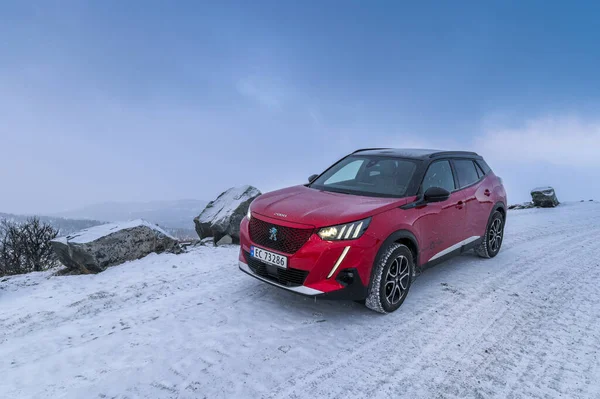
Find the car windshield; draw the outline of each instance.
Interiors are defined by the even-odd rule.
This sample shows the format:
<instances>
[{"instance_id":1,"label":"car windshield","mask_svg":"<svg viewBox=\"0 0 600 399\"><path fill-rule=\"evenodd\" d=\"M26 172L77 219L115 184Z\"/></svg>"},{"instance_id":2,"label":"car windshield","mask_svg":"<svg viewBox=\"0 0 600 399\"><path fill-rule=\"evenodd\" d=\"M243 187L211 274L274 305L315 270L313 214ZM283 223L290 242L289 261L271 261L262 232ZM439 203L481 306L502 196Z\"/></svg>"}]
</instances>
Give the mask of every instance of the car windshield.
<instances>
[{"instance_id":1,"label":"car windshield","mask_svg":"<svg viewBox=\"0 0 600 399\"><path fill-rule=\"evenodd\" d=\"M400 197L405 196L408 188L417 166L414 160L378 156L354 155L345 158L329 169L310 184L311 188L328 191L359 195L383 197Z\"/></svg>"}]
</instances>

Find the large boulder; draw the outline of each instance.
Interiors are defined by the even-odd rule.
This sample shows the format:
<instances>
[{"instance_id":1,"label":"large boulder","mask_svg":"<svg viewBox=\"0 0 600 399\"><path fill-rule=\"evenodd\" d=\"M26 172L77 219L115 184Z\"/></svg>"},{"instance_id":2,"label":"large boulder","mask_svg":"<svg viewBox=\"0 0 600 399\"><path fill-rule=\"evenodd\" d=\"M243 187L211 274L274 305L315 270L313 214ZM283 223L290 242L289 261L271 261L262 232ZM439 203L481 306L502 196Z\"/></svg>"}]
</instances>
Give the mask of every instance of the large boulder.
<instances>
[{"instance_id":1,"label":"large boulder","mask_svg":"<svg viewBox=\"0 0 600 399\"><path fill-rule=\"evenodd\" d=\"M555 191L552 187L546 186L548 187L542 187L534 188L531 192L532 200L533 204L537 207L556 207L559 203Z\"/></svg>"},{"instance_id":2,"label":"large boulder","mask_svg":"<svg viewBox=\"0 0 600 399\"><path fill-rule=\"evenodd\" d=\"M214 200L210 202L198 217L194 218L195 228L197 233L201 239L208 237L214 237L214 242L218 243L224 236L229 235L234 243L239 243L240 223L247 212L251 202L262 193L253 186L246 185L244 186L231 188L221 194Z\"/></svg>"},{"instance_id":3,"label":"large boulder","mask_svg":"<svg viewBox=\"0 0 600 399\"><path fill-rule=\"evenodd\" d=\"M82 273L98 273L109 267L141 258L153 252L160 253L164 251L178 253L182 251L177 239L171 236L159 227L144 220L139 219L121 223L113 223L96 226L70 235L52 240L51 244L60 262L68 268L67 272Z\"/></svg>"}]
</instances>

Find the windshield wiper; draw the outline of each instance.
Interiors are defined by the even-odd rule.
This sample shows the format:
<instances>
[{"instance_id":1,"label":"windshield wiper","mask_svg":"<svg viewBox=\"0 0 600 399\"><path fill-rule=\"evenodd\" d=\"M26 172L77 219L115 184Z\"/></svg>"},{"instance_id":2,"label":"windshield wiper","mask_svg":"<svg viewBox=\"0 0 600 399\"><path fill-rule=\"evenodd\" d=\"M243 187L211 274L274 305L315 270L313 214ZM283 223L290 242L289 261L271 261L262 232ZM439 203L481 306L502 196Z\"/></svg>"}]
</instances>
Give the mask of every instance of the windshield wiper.
<instances>
[{"instance_id":1,"label":"windshield wiper","mask_svg":"<svg viewBox=\"0 0 600 399\"><path fill-rule=\"evenodd\" d=\"M322 186L319 186L315 187L310 187L321 191L327 192L342 193L340 194L352 195L352 193L348 191L345 191L337 189L338 190L331 188Z\"/></svg>"}]
</instances>

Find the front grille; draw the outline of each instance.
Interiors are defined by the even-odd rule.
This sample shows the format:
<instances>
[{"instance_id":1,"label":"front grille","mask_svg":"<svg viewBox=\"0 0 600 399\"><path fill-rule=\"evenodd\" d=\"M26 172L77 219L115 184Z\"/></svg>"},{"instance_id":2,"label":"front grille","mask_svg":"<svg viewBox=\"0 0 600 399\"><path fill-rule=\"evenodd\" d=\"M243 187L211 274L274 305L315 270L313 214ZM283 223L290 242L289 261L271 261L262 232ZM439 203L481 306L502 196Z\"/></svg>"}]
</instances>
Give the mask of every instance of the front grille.
<instances>
[{"instance_id":1,"label":"front grille","mask_svg":"<svg viewBox=\"0 0 600 399\"><path fill-rule=\"evenodd\" d=\"M255 274L267 279L289 287L302 286L309 272L302 270L290 268L286 268L286 269L270 265L250 256L248 252L244 251L244 255L248 265Z\"/></svg>"},{"instance_id":2,"label":"front grille","mask_svg":"<svg viewBox=\"0 0 600 399\"><path fill-rule=\"evenodd\" d=\"M307 241L313 233L313 229L294 228L277 225L263 221L253 216L249 223L249 231L251 240L261 246L286 253L292 254L299 250ZM276 233L272 236L271 231L275 227Z\"/></svg>"}]
</instances>

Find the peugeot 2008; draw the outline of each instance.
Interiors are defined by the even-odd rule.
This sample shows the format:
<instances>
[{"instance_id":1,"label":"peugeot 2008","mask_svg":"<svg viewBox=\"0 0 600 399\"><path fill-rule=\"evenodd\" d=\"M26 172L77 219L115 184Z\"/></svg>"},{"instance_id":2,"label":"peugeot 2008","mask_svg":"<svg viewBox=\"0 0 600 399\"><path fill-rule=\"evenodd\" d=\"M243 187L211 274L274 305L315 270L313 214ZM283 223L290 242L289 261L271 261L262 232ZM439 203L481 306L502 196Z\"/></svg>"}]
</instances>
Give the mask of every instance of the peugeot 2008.
<instances>
[{"instance_id":1,"label":"peugeot 2008","mask_svg":"<svg viewBox=\"0 0 600 399\"><path fill-rule=\"evenodd\" d=\"M506 194L501 179L496 176L481 156L473 152L402 149L366 149L356 151L340 160L320 175L310 176L308 184L286 188L262 195L253 202L241 224L239 266L242 271L266 283L307 296L364 301L367 307L382 313L392 312L399 308L405 299L417 270L440 262L473 248L483 258L495 257L501 248L507 207Z\"/></svg>"}]
</instances>

